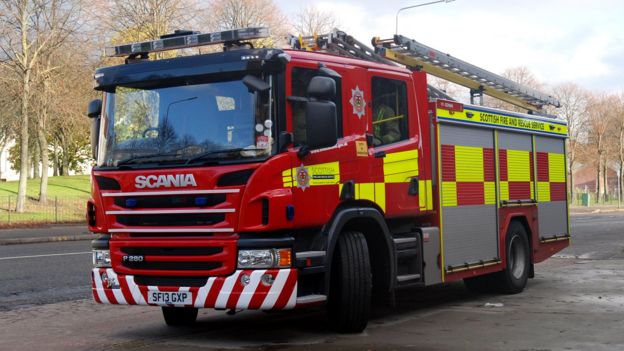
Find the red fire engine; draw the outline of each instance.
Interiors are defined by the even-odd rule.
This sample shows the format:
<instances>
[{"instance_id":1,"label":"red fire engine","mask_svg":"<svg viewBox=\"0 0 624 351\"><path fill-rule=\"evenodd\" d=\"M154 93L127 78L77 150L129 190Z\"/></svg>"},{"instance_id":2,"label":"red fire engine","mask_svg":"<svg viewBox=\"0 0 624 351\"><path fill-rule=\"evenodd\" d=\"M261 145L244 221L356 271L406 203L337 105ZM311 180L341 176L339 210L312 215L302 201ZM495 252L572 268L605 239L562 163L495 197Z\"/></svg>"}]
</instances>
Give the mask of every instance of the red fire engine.
<instances>
[{"instance_id":1,"label":"red fire engine","mask_svg":"<svg viewBox=\"0 0 624 351\"><path fill-rule=\"evenodd\" d=\"M100 236L93 242L92 294L98 303L161 306L167 325L194 323L199 307L233 311L290 309L304 305L326 303L330 325L339 331L356 332L366 328L371 303L390 300L397 289L463 280L468 287L516 294L524 289L537 264L569 245L566 186L565 123L539 114L544 105L558 105L557 100L399 35L389 40L373 39L374 50L341 32L310 38L291 38L294 49L257 49L248 41L268 35L266 28L251 28L214 33L178 32L158 40L106 48L110 57L126 57L126 64L96 70L95 87L104 97L89 104L88 115L93 118L92 141L97 164L92 173L93 190L87 213L89 229ZM457 102L427 84L427 72L469 87L473 100L487 94L523 108L529 113L518 113ZM224 52L148 60L149 53L224 43Z\"/></svg>"}]
</instances>

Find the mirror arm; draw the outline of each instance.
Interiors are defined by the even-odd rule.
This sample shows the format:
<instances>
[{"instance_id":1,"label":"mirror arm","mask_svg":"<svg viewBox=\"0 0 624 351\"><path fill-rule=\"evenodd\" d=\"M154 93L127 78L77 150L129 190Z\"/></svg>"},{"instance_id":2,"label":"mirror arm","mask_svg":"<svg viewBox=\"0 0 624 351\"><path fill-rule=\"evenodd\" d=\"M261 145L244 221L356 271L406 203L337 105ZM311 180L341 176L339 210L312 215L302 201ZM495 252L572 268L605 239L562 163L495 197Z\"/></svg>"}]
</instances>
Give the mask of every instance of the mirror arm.
<instances>
[{"instance_id":1,"label":"mirror arm","mask_svg":"<svg viewBox=\"0 0 624 351\"><path fill-rule=\"evenodd\" d=\"M310 149L307 145L303 144L305 145L301 145L297 153L298 158L301 159L305 158L309 153L310 155Z\"/></svg>"}]
</instances>

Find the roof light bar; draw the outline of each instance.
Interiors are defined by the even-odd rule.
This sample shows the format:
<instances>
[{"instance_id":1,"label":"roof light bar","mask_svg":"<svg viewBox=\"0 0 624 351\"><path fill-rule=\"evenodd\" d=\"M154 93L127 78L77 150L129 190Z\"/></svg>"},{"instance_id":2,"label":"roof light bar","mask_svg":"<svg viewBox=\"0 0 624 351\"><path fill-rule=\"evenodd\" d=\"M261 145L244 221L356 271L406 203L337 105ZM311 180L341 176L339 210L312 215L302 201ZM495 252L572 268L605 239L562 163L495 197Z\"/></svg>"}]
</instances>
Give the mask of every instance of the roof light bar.
<instances>
[{"instance_id":1,"label":"roof light bar","mask_svg":"<svg viewBox=\"0 0 624 351\"><path fill-rule=\"evenodd\" d=\"M200 46L219 44L238 41L265 38L269 36L269 29L265 27L251 27L246 28L207 33L190 32L193 34L174 36L164 36L160 39L152 41L140 42L104 48L106 57L119 57L145 53L195 47Z\"/></svg>"}]
</instances>

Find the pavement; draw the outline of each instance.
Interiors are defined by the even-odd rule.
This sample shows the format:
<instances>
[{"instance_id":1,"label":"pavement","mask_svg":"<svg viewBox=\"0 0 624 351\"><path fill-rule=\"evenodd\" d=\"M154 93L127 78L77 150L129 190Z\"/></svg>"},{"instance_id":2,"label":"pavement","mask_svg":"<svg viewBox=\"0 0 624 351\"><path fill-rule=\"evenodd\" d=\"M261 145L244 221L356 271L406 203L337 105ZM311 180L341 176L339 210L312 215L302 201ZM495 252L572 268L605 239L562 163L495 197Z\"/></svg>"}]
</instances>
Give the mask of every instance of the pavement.
<instances>
[{"instance_id":1,"label":"pavement","mask_svg":"<svg viewBox=\"0 0 624 351\"><path fill-rule=\"evenodd\" d=\"M28 244L49 242L87 240L93 240L94 236L89 232L84 223L70 225L52 225L33 228L0 229L0 245Z\"/></svg>"}]
</instances>

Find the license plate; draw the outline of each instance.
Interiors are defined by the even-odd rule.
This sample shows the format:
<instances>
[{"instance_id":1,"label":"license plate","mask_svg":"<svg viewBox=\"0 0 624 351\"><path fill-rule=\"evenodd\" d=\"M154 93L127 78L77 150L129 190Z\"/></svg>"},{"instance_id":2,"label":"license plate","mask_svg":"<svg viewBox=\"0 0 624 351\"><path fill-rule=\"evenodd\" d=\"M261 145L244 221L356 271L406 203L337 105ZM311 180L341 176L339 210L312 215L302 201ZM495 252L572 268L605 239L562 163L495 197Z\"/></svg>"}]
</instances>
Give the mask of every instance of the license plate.
<instances>
[{"instance_id":1,"label":"license plate","mask_svg":"<svg viewBox=\"0 0 624 351\"><path fill-rule=\"evenodd\" d=\"M148 291L148 303L163 305L188 305L192 304L193 297L191 292L170 292L152 291Z\"/></svg>"}]
</instances>

